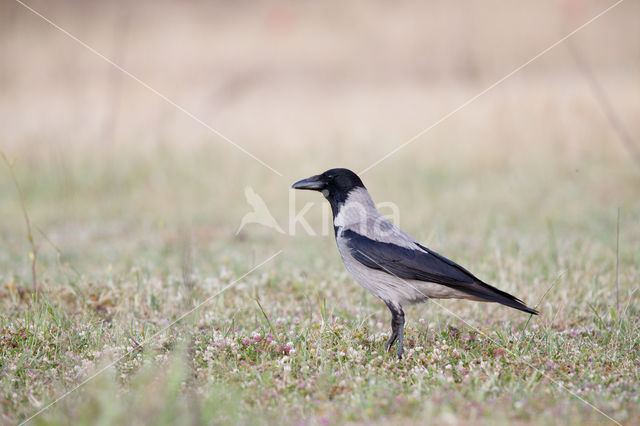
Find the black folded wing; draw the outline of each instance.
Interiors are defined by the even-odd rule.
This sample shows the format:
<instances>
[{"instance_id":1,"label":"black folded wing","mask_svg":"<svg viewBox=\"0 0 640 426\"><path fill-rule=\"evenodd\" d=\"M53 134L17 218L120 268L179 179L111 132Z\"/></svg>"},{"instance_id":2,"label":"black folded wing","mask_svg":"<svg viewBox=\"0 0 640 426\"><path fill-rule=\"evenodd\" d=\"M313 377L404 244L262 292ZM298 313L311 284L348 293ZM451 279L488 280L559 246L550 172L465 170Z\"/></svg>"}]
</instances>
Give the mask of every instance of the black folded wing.
<instances>
[{"instance_id":1,"label":"black folded wing","mask_svg":"<svg viewBox=\"0 0 640 426\"><path fill-rule=\"evenodd\" d=\"M489 301L496 302L533 314L538 314L535 310L529 308L520 300L511 295L481 281L463 267L416 242L415 249L401 246L392 243L376 241L350 230L345 230L341 235L354 258L362 264L370 268L382 271L406 280L416 280L440 284L464 293Z\"/></svg>"}]
</instances>

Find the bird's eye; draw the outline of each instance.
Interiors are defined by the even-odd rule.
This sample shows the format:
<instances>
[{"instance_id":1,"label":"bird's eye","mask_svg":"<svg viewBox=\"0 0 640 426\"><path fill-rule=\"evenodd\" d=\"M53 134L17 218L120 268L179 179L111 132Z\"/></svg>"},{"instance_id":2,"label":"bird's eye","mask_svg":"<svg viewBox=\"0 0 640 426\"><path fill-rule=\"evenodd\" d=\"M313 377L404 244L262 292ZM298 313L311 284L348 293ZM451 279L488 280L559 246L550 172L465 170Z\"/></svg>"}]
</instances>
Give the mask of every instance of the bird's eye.
<instances>
[{"instance_id":1,"label":"bird's eye","mask_svg":"<svg viewBox=\"0 0 640 426\"><path fill-rule=\"evenodd\" d=\"M325 177L329 180L330 180L334 179L335 175L328 175Z\"/></svg>"}]
</instances>

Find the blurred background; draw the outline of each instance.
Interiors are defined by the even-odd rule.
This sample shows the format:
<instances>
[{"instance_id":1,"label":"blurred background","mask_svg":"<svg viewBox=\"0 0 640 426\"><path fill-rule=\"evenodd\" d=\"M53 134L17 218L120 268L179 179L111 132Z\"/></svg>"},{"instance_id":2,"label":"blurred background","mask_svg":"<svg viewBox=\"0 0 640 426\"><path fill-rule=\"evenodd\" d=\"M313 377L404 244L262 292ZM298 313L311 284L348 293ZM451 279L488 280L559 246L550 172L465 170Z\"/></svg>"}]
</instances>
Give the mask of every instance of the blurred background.
<instances>
[{"instance_id":1,"label":"blurred background","mask_svg":"<svg viewBox=\"0 0 640 426\"><path fill-rule=\"evenodd\" d=\"M524 5L499 2L412 2L402 5L385 2L169 2L29 2L35 10L282 174L277 175L135 80L13 0L1 2L0 147L15 164L33 218L67 253L97 242L96 237L121 239L133 230L163 224L198 228L203 240L233 240L242 215L251 210L244 198L244 187L253 186L284 229L288 219L288 187L293 181L335 166L363 170L614 3L571 1L540 1ZM433 220L447 226L448 210L463 210L453 220L475 215L486 201L494 217L501 212L490 203L510 204L516 213L543 220L559 207L577 216L590 206L614 216L617 206L637 206L640 159L618 135L589 79L594 77L624 129L637 144L640 127L640 28L637 24L639 4L625 1L366 173L364 179L377 201L394 201L403 209L418 209L401 217L417 234L430 235ZM22 239L22 217L7 173L0 182L3 240L17 245ZM308 221L318 224L321 200L305 193L302 200L316 202ZM250 235L265 234L259 226L244 228ZM571 198L577 187L579 192L573 213ZM279 237L268 229L267 238Z\"/></svg>"},{"instance_id":2,"label":"blurred background","mask_svg":"<svg viewBox=\"0 0 640 426\"><path fill-rule=\"evenodd\" d=\"M617 214L620 207L619 284L626 302L640 278L640 2L625 1L456 112L452 112L610 6L614 1L541 1L317 2L203 1L105 2L28 0L28 5L69 34L64 33L14 0L0 0L0 148L13 163L38 248L36 269L42 286L68 315L112 315L123 324L159 323L186 308L178 302L188 281L203 292L192 300L202 300L212 289L206 278L240 274L282 248L273 284L260 289L265 304L284 317L297 309L288 298L310 291L329 302L340 317L387 324L386 313L342 269L332 236L310 237L299 225L292 234L288 225L292 210L313 203L305 218L320 233L323 200L318 193L298 193L292 208L289 189L293 182L336 166L366 172L361 176L377 202L392 201L399 207L401 226L428 246L469 267L479 276L535 305L552 285L558 284L543 302L540 323L557 330L579 324L593 302L607 307L615 299ZM19 197L6 166L0 168L0 291L5 312L21 316L15 289L31 287L31 259ZM242 217L253 209L244 197L247 186L262 198L284 233L250 223L236 236ZM447 301L443 304L488 324L515 317L505 309ZM232 304L218 305L212 316L256 309L252 299L233 295ZM368 170L377 160L429 128L411 143ZM139 293L144 310L134 311L132 303ZM426 307L416 307L414 317L431 315ZM247 155L208 126L252 154ZM29 414L36 407L26 404L20 412Z\"/></svg>"}]
</instances>

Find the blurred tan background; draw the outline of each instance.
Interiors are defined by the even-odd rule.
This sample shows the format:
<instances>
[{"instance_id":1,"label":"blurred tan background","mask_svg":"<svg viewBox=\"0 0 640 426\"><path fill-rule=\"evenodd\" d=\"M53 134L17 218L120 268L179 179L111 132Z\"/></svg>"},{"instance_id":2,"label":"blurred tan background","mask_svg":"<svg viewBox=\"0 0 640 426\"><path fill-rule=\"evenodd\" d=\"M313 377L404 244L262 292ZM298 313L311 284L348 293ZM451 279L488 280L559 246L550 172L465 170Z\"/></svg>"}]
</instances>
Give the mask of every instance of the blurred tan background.
<instances>
[{"instance_id":1,"label":"blurred tan background","mask_svg":"<svg viewBox=\"0 0 640 426\"><path fill-rule=\"evenodd\" d=\"M31 1L33 8L283 173L294 174L302 163L317 164L318 158L362 169L594 16L613 2L552 1L517 3L474 1L437 1L397 4L390 2L131 2L118 1L105 3ZM0 111L3 148L30 156L44 156L79 149L111 153L124 149L145 150L162 144L191 150L206 144L240 167L261 168L255 162L158 97L15 2L4 0L1 7ZM552 151L573 162L613 155L626 165L626 156L565 45L560 45L408 147L403 154L416 159L453 161L458 151L477 150L484 161L506 162L518 155ZM640 6L628 0L571 38L615 104L616 110L634 135L640 134L640 28L637 24ZM398 166L392 158L383 167Z\"/></svg>"}]
</instances>

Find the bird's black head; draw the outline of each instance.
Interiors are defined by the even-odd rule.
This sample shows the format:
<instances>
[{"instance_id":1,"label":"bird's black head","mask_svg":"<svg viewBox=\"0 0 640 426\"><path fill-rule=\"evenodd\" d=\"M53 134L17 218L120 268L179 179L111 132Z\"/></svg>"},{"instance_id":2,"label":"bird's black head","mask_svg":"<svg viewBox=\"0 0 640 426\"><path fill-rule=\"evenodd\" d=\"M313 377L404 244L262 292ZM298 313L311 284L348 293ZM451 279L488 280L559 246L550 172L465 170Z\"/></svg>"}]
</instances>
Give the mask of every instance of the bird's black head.
<instances>
[{"instance_id":1,"label":"bird's black head","mask_svg":"<svg viewBox=\"0 0 640 426\"><path fill-rule=\"evenodd\" d=\"M357 188L365 188L360 178L353 172L347 169L341 168L334 168L326 171L320 175L316 175L306 179L301 180L293 184L292 188L296 189L311 190L322 192L329 201L333 207L345 201L349 192Z\"/></svg>"}]
</instances>

